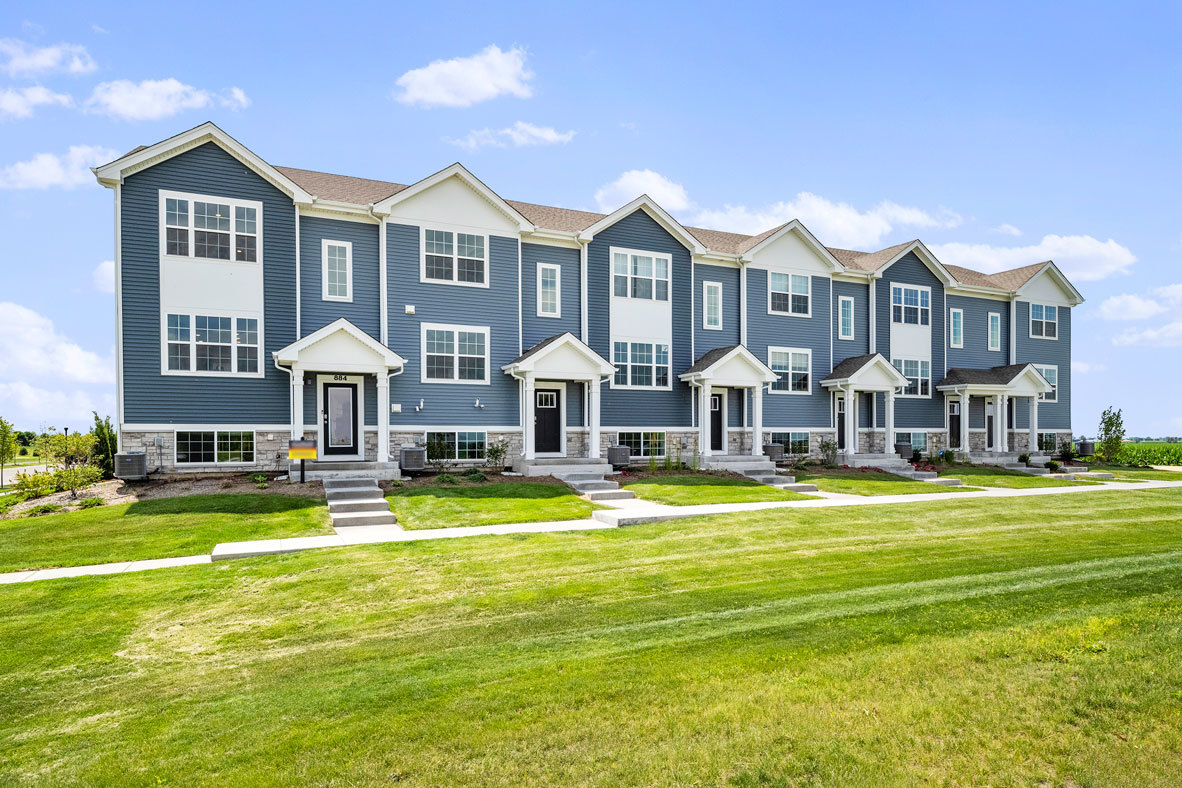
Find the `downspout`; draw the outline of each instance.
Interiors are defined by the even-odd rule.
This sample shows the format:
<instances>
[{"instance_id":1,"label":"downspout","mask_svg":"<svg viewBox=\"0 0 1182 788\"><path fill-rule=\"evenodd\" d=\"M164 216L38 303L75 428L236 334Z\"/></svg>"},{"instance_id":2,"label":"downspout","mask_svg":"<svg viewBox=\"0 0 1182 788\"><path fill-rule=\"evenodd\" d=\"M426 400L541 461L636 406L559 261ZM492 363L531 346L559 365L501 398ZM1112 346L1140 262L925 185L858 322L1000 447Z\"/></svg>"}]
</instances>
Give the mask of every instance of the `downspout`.
<instances>
[{"instance_id":1,"label":"downspout","mask_svg":"<svg viewBox=\"0 0 1182 788\"><path fill-rule=\"evenodd\" d=\"M1017 334L1016 315L1016 297L1011 297L1010 304L1009 349L1009 364L1016 364L1016 338Z\"/></svg>"},{"instance_id":2,"label":"downspout","mask_svg":"<svg viewBox=\"0 0 1182 788\"><path fill-rule=\"evenodd\" d=\"M388 324L387 261L387 242L386 238L387 230L385 219L377 216L374 210L375 204L371 202L367 207L368 214L379 222L379 271L380 285L379 290L380 340L383 345L388 347Z\"/></svg>"},{"instance_id":3,"label":"downspout","mask_svg":"<svg viewBox=\"0 0 1182 788\"><path fill-rule=\"evenodd\" d=\"M589 346L588 327L588 247L589 243L577 238L580 248L580 298L581 340Z\"/></svg>"},{"instance_id":4,"label":"downspout","mask_svg":"<svg viewBox=\"0 0 1182 788\"><path fill-rule=\"evenodd\" d=\"M748 340L748 313L747 302L748 298L747 289L747 264L741 257L739 260L740 270L740 344L747 348Z\"/></svg>"},{"instance_id":5,"label":"downspout","mask_svg":"<svg viewBox=\"0 0 1182 788\"><path fill-rule=\"evenodd\" d=\"M295 211L295 287L296 291L295 310L295 338L299 340L302 336L301 301L302 297L301 284L301 262L300 251L301 247L300 226L300 215L298 203L293 203Z\"/></svg>"},{"instance_id":6,"label":"downspout","mask_svg":"<svg viewBox=\"0 0 1182 788\"><path fill-rule=\"evenodd\" d=\"M117 382L116 391L117 451L123 451L124 413L123 344L122 274L121 235L121 182L114 185L115 199L114 211L115 217L114 249L116 334L116 357L115 361Z\"/></svg>"},{"instance_id":7,"label":"downspout","mask_svg":"<svg viewBox=\"0 0 1182 788\"><path fill-rule=\"evenodd\" d=\"M304 406L302 400L299 404L292 401L289 410L289 418L293 421L293 427L298 419L299 434L302 436L304 432ZM294 386L294 372L293 368L281 366L278 362L277 355L272 353L273 365L276 369L285 372L289 375L289 381L288 390L289 400L292 399L292 394ZM276 465L278 469L278 461Z\"/></svg>"},{"instance_id":8,"label":"downspout","mask_svg":"<svg viewBox=\"0 0 1182 788\"><path fill-rule=\"evenodd\" d=\"M868 327L869 343L868 352L872 354L876 353L876 279L872 273L869 277L868 290Z\"/></svg>"},{"instance_id":9,"label":"downspout","mask_svg":"<svg viewBox=\"0 0 1182 788\"><path fill-rule=\"evenodd\" d=\"M518 243L518 292L517 296L518 348L518 353L519 357L524 351L523 340L523 262L522 245L519 234L517 241ZM540 298L540 294L535 293L535 298ZM491 248L489 251L489 257L491 262Z\"/></svg>"}]
</instances>

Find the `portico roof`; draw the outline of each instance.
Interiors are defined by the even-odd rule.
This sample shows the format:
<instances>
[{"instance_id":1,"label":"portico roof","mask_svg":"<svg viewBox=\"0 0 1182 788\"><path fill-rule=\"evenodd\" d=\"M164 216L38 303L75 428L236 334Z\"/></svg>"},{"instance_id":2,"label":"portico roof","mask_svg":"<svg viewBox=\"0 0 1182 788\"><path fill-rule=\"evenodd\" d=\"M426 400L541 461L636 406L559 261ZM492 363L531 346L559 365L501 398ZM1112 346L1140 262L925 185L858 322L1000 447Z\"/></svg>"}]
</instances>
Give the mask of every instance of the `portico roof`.
<instances>
[{"instance_id":1,"label":"portico roof","mask_svg":"<svg viewBox=\"0 0 1182 788\"><path fill-rule=\"evenodd\" d=\"M403 368L405 364L405 359L346 319L340 318L275 352L274 357L278 364L310 371L377 374Z\"/></svg>"},{"instance_id":2,"label":"portico roof","mask_svg":"<svg viewBox=\"0 0 1182 788\"><path fill-rule=\"evenodd\" d=\"M821 382L822 386L829 388L837 388L849 386L862 391L889 391L907 385L908 381L881 353L873 353L848 358L838 363L831 372Z\"/></svg>"},{"instance_id":3,"label":"portico roof","mask_svg":"<svg viewBox=\"0 0 1182 788\"><path fill-rule=\"evenodd\" d=\"M614 373L615 367L572 333L564 332L547 338L526 350L518 357L501 369L509 375L528 374L538 379L571 380L590 380Z\"/></svg>"},{"instance_id":4,"label":"portico roof","mask_svg":"<svg viewBox=\"0 0 1182 788\"><path fill-rule=\"evenodd\" d=\"M948 391L953 390L994 391L1002 393L1017 393L1023 397L1029 394L1048 393L1053 390L1052 386L1031 363L1021 363L982 369L960 368L949 369L944 379L935 385L938 390Z\"/></svg>"},{"instance_id":5,"label":"portico roof","mask_svg":"<svg viewBox=\"0 0 1182 788\"><path fill-rule=\"evenodd\" d=\"M777 381L779 376L742 345L732 345L713 349L704 354L678 378L684 382L693 383L705 381L722 386L750 387Z\"/></svg>"}]
</instances>

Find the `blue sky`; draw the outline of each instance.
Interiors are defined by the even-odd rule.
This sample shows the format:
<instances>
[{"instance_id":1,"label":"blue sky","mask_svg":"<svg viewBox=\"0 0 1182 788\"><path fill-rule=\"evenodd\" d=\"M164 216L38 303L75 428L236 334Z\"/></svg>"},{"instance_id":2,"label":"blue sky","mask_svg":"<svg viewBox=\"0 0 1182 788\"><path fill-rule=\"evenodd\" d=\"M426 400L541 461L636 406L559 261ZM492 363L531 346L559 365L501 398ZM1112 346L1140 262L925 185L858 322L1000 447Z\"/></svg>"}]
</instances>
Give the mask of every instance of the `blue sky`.
<instances>
[{"instance_id":1,"label":"blue sky","mask_svg":"<svg viewBox=\"0 0 1182 788\"><path fill-rule=\"evenodd\" d=\"M944 262L992 271L1054 258L1089 300L1074 315L1074 430L1092 435L1104 405L1122 406L1130 434L1182 434L1182 413L1167 392L1179 386L1182 339L1182 146L1182 61L1176 45L1182 10L1154 5L1055 4L967 7L963 4L679 4L663 8L634 3L474 5L439 3L414 12L388 4L285 4L280 14L242 3L203 3L167 18L156 4L8 3L0 12L0 209L7 246L0 289L0 414L26 428L86 425L91 407L113 415L113 199L85 170L100 159L213 120L271 163L411 183L459 159L506 198L588 209L613 208L646 190L684 222L747 233L798 217L829 245L871 250L920 236Z\"/></svg>"}]
</instances>

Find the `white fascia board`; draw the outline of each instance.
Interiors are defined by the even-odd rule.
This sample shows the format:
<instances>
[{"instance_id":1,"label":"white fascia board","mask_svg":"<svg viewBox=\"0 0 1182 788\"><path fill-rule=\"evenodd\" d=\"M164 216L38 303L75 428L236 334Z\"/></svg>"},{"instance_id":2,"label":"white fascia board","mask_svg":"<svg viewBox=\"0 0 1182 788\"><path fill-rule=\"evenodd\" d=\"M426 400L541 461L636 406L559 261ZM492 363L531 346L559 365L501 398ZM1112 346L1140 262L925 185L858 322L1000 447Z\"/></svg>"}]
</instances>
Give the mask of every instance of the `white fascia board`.
<instances>
[{"instance_id":1,"label":"white fascia board","mask_svg":"<svg viewBox=\"0 0 1182 788\"><path fill-rule=\"evenodd\" d=\"M298 205L301 215L313 217L325 218L371 224L380 224L380 219L370 212L369 207L340 202L324 200L314 197L312 203Z\"/></svg>"},{"instance_id":2,"label":"white fascia board","mask_svg":"<svg viewBox=\"0 0 1182 788\"><path fill-rule=\"evenodd\" d=\"M532 231L523 233L521 238L522 242L566 248L581 248L581 243L577 240L578 233L546 230L542 229L536 229Z\"/></svg>"},{"instance_id":3,"label":"white fascia board","mask_svg":"<svg viewBox=\"0 0 1182 788\"><path fill-rule=\"evenodd\" d=\"M1013 294L1018 297L1023 297L1025 292L1036 280L1045 275L1051 275L1056 281L1060 288L1064 290L1070 297L1071 306L1077 306L1086 300L1082 295L1067 278L1053 261L1048 261L1044 267L1017 290Z\"/></svg>"},{"instance_id":4,"label":"white fascia board","mask_svg":"<svg viewBox=\"0 0 1182 788\"><path fill-rule=\"evenodd\" d=\"M959 284L955 278L921 241L915 240L893 257L890 261L876 269L873 273L874 278L881 278L888 269L912 251L917 252L917 256L937 277L946 286Z\"/></svg>"},{"instance_id":5,"label":"white fascia board","mask_svg":"<svg viewBox=\"0 0 1182 788\"><path fill-rule=\"evenodd\" d=\"M693 372L682 373L677 377L684 382L696 382L707 380L717 385L729 385L710 375L710 371L725 364L737 356L741 357L760 374L763 381L769 383L778 380L778 375L766 364L745 347L740 345L715 361L707 368ZM748 380L743 382L731 382L730 385L743 386L749 386L752 381Z\"/></svg>"},{"instance_id":6,"label":"white fascia board","mask_svg":"<svg viewBox=\"0 0 1182 788\"><path fill-rule=\"evenodd\" d=\"M644 194L618 209L579 233L578 238L583 241L590 242L596 234L640 209L644 211L667 231L676 238L695 255L705 254L707 250L690 232L646 194Z\"/></svg>"},{"instance_id":7,"label":"white fascia board","mask_svg":"<svg viewBox=\"0 0 1182 788\"><path fill-rule=\"evenodd\" d=\"M847 268L798 220L794 219L755 246L743 253L741 258L745 262L751 262L754 254L790 232L796 233L806 244L828 264L833 273L846 272Z\"/></svg>"},{"instance_id":8,"label":"white fascia board","mask_svg":"<svg viewBox=\"0 0 1182 788\"><path fill-rule=\"evenodd\" d=\"M946 287L946 292L951 295L956 295L981 298L986 298L1006 302L1012 300L1014 294L1010 291L1000 288L991 288L982 286L978 286L959 284L955 284Z\"/></svg>"},{"instance_id":9,"label":"white fascia board","mask_svg":"<svg viewBox=\"0 0 1182 788\"><path fill-rule=\"evenodd\" d=\"M380 201L372 206L375 213L392 214L394 206L411 198L454 176L459 178L518 226L519 232L530 233L536 230L536 226L475 176L461 164L457 162Z\"/></svg>"},{"instance_id":10,"label":"white fascia board","mask_svg":"<svg viewBox=\"0 0 1182 788\"><path fill-rule=\"evenodd\" d=\"M562 347L569 347L588 360L590 367L594 367L597 374L602 375L609 375L614 373L616 367L601 356L572 333L568 331L564 333L562 337L521 361L508 364L500 368L508 374L533 372L538 362L544 359Z\"/></svg>"},{"instance_id":11,"label":"white fascia board","mask_svg":"<svg viewBox=\"0 0 1182 788\"><path fill-rule=\"evenodd\" d=\"M741 267L743 263L740 257L736 255L729 255L707 251L706 253L692 256L694 263L698 264L711 265L720 267L737 268Z\"/></svg>"},{"instance_id":12,"label":"white fascia board","mask_svg":"<svg viewBox=\"0 0 1182 788\"><path fill-rule=\"evenodd\" d=\"M290 365L299 363L298 357L300 352L338 332L344 332L382 358L387 368L402 368L406 362L399 354L374 339L345 318L340 318L314 332L303 337L273 353L277 363Z\"/></svg>"}]
</instances>

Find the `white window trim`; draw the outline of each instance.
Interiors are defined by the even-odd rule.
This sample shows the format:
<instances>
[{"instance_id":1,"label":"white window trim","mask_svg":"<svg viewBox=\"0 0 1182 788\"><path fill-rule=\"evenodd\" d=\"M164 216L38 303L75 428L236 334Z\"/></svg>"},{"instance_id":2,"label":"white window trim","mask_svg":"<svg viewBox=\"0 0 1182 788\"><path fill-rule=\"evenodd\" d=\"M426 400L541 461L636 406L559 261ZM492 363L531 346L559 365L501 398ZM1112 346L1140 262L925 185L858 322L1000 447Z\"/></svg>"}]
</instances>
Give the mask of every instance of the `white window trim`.
<instances>
[{"instance_id":1,"label":"white window trim","mask_svg":"<svg viewBox=\"0 0 1182 788\"><path fill-rule=\"evenodd\" d=\"M424 449L426 449L428 442L428 435L433 432L444 434L450 434L454 436L454 444L456 448L456 453L458 456L458 433L480 433L484 434L484 448L485 458L469 458L461 459L453 455L450 459L455 462L460 463L485 463L486 461L489 444L488 432L485 427L468 429L459 428L453 429L427 429L422 432Z\"/></svg>"},{"instance_id":2,"label":"white window trim","mask_svg":"<svg viewBox=\"0 0 1182 788\"><path fill-rule=\"evenodd\" d=\"M264 354L264 321L261 315L206 309L195 311L172 311L162 308L160 312L160 332L161 374L169 376L196 377L245 378L264 378L266 369ZM258 327L257 357L258 372L237 372L199 371L195 369L196 361L196 319L197 315L231 319L231 330L236 339L237 327L237 318L257 320ZM169 314L183 314L189 316L189 328L190 370L172 370L168 368L168 329L167 320ZM231 363L236 371L238 363L237 342L232 342Z\"/></svg>"},{"instance_id":3,"label":"white window trim","mask_svg":"<svg viewBox=\"0 0 1182 788\"><path fill-rule=\"evenodd\" d=\"M927 432L923 430L914 430L910 431L895 431L895 443L900 443L899 436L904 435L908 435L908 440L906 443L911 446L913 451L927 452L929 449L929 443L927 439ZM914 436L918 434L924 436L923 448L916 448L914 441Z\"/></svg>"},{"instance_id":4,"label":"white window trim","mask_svg":"<svg viewBox=\"0 0 1182 788\"><path fill-rule=\"evenodd\" d=\"M662 459L668 454L668 430L642 429L627 429L623 430L617 430L616 437L618 443L623 443L620 439L620 435L627 434L638 434L642 436L641 441L643 447L643 435L648 434L660 434L664 436L661 446L661 451L659 454L647 455L630 455L630 460L647 460L651 457L657 459Z\"/></svg>"},{"instance_id":5,"label":"white window trim","mask_svg":"<svg viewBox=\"0 0 1182 788\"><path fill-rule=\"evenodd\" d=\"M811 431L791 428L774 428L765 430L769 440L774 442L774 436L778 434L789 435L789 440L783 444L785 454L801 454L791 450L792 435L804 435L808 449L802 454L808 454L811 450Z\"/></svg>"},{"instance_id":6,"label":"white window trim","mask_svg":"<svg viewBox=\"0 0 1182 788\"><path fill-rule=\"evenodd\" d=\"M838 301L837 319L838 321L838 338L841 340L854 340L856 331L855 300L853 297L845 296L839 296ZM845 303L849 303L850 313L850 331L847 335L843 330L842 321L842 308Z\"/></svg>"},{"instance_id":7,"label":"white window trim","mask_svg":"<svg viewBox=\"0 0 1182 788\"><path fill-rule=\"evenodd\" d=\"M1049 369L1055 370L1055 380L1053 392L1053 396L1049 397L1045 394L1039 394L1038 400L1041 402L1052 403L1058 403L1058 397L1059 384L1058 365L1041 364L1035 363L1033 366L1045 377L1044 370Z\"/></svg>"},{"instance_id":8,"label":"white window trim","mask_svg":"<svg viewBox=\"0 0 1182 788\"><path fill-rule=\"evenodd\" d=\"M259 457L257 437L257 431L252 429L182 429L173 431L173 466L186 467L210 465L227 466L247 466L259 464ZM192 462L180 463L177 458L178 441L177 436L179 432L212 432L214 436L214 460L210 462ZM250 461L230 461L220 462L216 459L218 452L218 432L226 433L231 432L248 433L252 434L252 442L255 458Z\"/></svg>"},{"instance_id":9,"label":"white window trim","mask_svg":"<svg viewBox=\"0 0 1182 788\"><path fill-rule=\"evenodd\" d=\"M631 343L647 344L653 346L653 362L650 366L654 368L654 380L655 378L656 356L656 346L662 344L668 344L669 361L668 365L669 369L667 377L669 383L664 386L653 385L649 386L643 386L628 384L616 384L614 374L610 379L609 388L623 390L646 391L646 390L659 391L671 390L674 375L673 368L673 355L674 347L672 342L667 343L662 341L649 338L634 338L613 336L610 340L611 363L615 366L614 344L618 342L623 342L629 344L629 380L631 380L630 369L633 365L631 361Z\"/></svg>"},{"instance_id":10,"label":"white window trim","mask_svg":"<svg viewBox=\"0 0 1182 788\"><path fill-rule=\"evenodd\" d=\"M263 202L165 190L158 190L159 230L159 249L160 259L193 262L216 265L249 266L262 265L264 260L263 243ZM195 256L194 201L226 204L230 206L231 257L228 261ZM188 255L167 255L167 229L166 212L167 199L188 200ZM238 261L234 259L234 236L236 232L236 222L235 207L246 207L256 209L256 261Z\"/></svg>"},{"instance_id":11,"label":"white window trim","mask_svg":"<svg viewBox=\"0 0 1182 788\"><path fill-rule=\"evenodd\" d=\"M959 349L963 349L964 345L964 314L963 309L957 308L950 308L949 313L949 342L950 348ZM960 340L956 341L953 329L954 323L952 315L959 315L960 321Z\"/></svg>"},{"instance_id":12,"label":"white window trim","mask_svg":"<svg viewBox=\"0 0 1182 788\"><path fill-rule=\"evenodd\" d=\"M896 361L904 362L909 361L913 361L920 364L928 362L929 368L928 376L926 378L921 375L917 377L918 381L928 380L928 394L922 393L922 386L918 387L921 389L917 394L896 393L895 398L914 399L931 399L933 390L932 385L932 364L930 360L924 359L904 357L890 359L893 367ZM897 367L894 368L906 377L906 375Z\"/></svg>"},{"instance_id":13,"label":"white window trim","mask_svg":"<svg viewBox=\"0 0 1182 788\"><path fill-rule=\"evenodd\" d=\"M455 286L490 289L491 285L491 255L490 236L485 232L474 229L435 223L430 226L423 225L419 229L420 271L420 283L450 286ZM452 268L453 278L449 280L430 278L426 276L426 242L425 235L427 230L449 232L453 233L453 253L451 257L453 264ZM458 281L459 244L457 235L462 234L481 236L484 240L484 283L463 282Z\"/></svg>"},{"instance_id":14,"label":"white window trim","mask_svg":"<svg viewBox=\"0 0 1182 788\"><path fill-rule=\"evenodd\" d=\"M995 312L989 312L987 320L987 342L989 351L1000 351L1002 343L1001 338L1002 330L1001 313ZM994 319L996 319L998 328L997 337L997 344L993 343L993 333L992 329Z\"/></svg>"},{"instance_id":15,"label":"white window trim","mask_svg":"<svg viewBox=\"0 0 1182 788\"><path fill-rule=\"evenodd\" d=\"M609 248L608 266L609 284L609 292L611 299L628 300L643 302L661 303L672 304L674 276L672 254L613 246ZM651 280L653 284L653 299L634 298L631 294L632 290L631 284L632 278L641 278L632 276L631 259L633 255L651 257L654 261L654 274ZM616 275L614 268L616 254L624 254L629 256L628 295L624 296L619 296L615 294L614 280ZM667 261L668 279L668 299L660 300L656 298L655 283L658 279L655 274L656 269L655 262L658 258Z\"/></svg>"},{"instance_id":16,"label":"white window trim","mask_svg":"<svg viewBox=\"0 0 1182 788\"><path fill-rule=\"evenodd\" d=\"M338 302L353 302L353 248L351 242L326 239L322 239L321 254L322 268L321 272L322 280L322 300ZM328 295L328 246L344 246L346 250L346 260L347 296L338 296Z\"/></svg>"},{"instance_id":17,"label":"white window trim","mask_svg":"<svg viewBox=\"0 0 1182 788\"><path fill-rule=\"evenodd\" d=\"M1056 336L1052 337L1045 336L1045 328L1043 336L1033 335L1033 307L1037 302L1030 302L1028 310L1028 334L1030 339L1057 341L1060 335L1059 326L1060 322L1059 317L1059 311L1065 307L1055 304L1037 303L1044 308L1044 316L1046 307L1049 306L1056 308L1056 319L1053 321L1042 320L1043 323L1052 322L1056 324Z\"/></svg>"},{"instance_id":18,"label":"white window trim","mask_svg":"<svg viewBox=\"0 0 1182 788\"><path fill-rule=\"evenodd\" d=\"M809 396L813 394L814 376L812 364L812 349L776 346L767 346L767 364L771 369L771 354L776 353L789 353L789 375L791 375L791 353L807 354L808 360L808 378L809 386L807 391L778 390L771 388L770 383L767 393L771 395L782 395Z\"/></svg>"},{"instance_id":19,"label":"white window trim","mask_svg":"<svg viewBox=\"0 0 1182 788\"><path fill-rule=\"evenodd\" d=\"M887 305L890 312L890 323L893 325L915 325L919 327L930 327L932 320L933 299L932 294L932 289L930 286L911 284L897 281L890 283L890 288L887 296L888 300ZM916 324L910 324L903 322L895 322L893 312L893 289L897 287L904 289L914 289L918 291L925 291L929 294L928 302L929 322L927 326L920 322ZM925 307L919 306L918 309L922 310Z\"/></svg>"},{"instance_id":20,"label":"white window trim","mask_svg":"<svg viewBox=\"0 0 1182 788\"><path fill-rule=\"evenodd\" d=\"M560 265L551 263L543 263L537 262L535 299L536 303L536 313L538 317L547 318L561 318L562 308L562 269ZM542 274L547 269L555 271L556 277L556 297L555 301L556 311L551 313L542 311Z\"/></svg>"},{"instance_id":21,"label":"white window trim","mask_svg":"<svg viewBox=\"0 0 1182 788\"><path fill-rule=\"evenodd\" d=\"M489 326L478 326L430 323L425 322L420 324L420 382L428 384L453 385L490 385L490 376L491 336ZM485 339L484 368L484 380L461 380L457 378L446 380L426 377L427 357L426 335L428 330L439 330L457 332L483 333ZM454 374L458 375L459 371L458 362L458 335L452 339L454 349L452 356L456 358L457 362L453 368Z\"/></svg>"},{"instance_id":22,"label":"white window trim","mask_svg":"<svg viewBox=\"0 0 1182 788\"><path fill-rule=\"evenodd\" d=\"M767 275L766 298L767 314L804 318L812 318L812 275L806 272L796 271L768 270ZM771 278L773 274L780 274L789 276L789 304L791 308L791 276L797 276L805 278L808 283L808 300L809 308L807 312L780 311L772 308L772 295Z\"/></svg>"},{"instance_id":23,"label":"white window trim","mask_svg":"<svg viewBox=\"0 0 1182 788\"><path fill-rule=\"evenodd\" d=\"M703 281L703 319L702 324L703 330L714 330L719 331L723 330L723 287L721 282L713 281ZM712 289L717 293L718 307L718 322L716 326L709 323L708 312L709 294Z\"/></svg>"}]
</instances>

